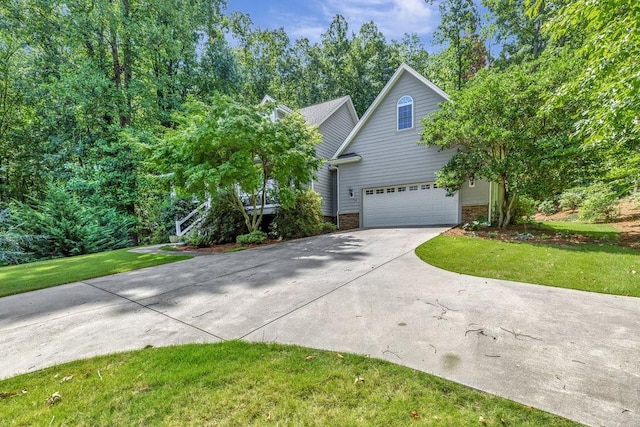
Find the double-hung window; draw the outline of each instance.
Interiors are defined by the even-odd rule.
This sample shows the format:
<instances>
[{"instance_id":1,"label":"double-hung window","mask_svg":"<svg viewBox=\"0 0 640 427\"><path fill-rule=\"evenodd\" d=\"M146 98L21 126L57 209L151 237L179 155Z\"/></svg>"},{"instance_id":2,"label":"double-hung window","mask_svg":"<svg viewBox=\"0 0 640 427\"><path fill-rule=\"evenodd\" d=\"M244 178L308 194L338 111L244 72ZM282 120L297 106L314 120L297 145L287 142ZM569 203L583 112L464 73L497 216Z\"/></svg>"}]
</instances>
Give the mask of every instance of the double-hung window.
<instances>
[{"instance_id":1,"label":"double-hung window","mask_svg":"<svg viewBox=\"0 0 640 427\"><path fill-rule=\"evenodd\" d=\"M412 97L404 95L406 96L401 97L397 104L397 130L401 130L413 128L413 101Z\"/></svg>"}]
</instances>

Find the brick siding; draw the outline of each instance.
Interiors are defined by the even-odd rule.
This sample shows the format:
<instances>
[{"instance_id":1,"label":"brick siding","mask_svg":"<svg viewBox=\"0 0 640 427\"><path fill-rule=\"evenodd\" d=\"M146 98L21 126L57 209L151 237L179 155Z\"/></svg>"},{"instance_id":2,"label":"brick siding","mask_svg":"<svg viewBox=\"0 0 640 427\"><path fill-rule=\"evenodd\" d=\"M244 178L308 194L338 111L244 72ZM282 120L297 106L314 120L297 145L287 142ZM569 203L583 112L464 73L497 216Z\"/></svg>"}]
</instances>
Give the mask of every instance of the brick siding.
<instances>
[{"instance_id":1,"label":"brick siding","mask_svg":"<svg viewBox=\"0 0 640 427\"><path fill-rule=\"evenodd\" d=\"M339 214L339 225L340 223L339 229L344 230L355 229L360 227L359 222L359 213L351 213L347 214Z\"/></svg>"},{"instance_id":2,"label":"brick siding","mask_svg":"<svg viewBox=\"0 0 640 427\"><path fill-rule=\"evenodd\" d=\"M480 216L485 217L483 218L488 219L488 204L483 205L471 205L462 207L462 223L470 222L476 220Z\"/></svg>"}]
</instances>

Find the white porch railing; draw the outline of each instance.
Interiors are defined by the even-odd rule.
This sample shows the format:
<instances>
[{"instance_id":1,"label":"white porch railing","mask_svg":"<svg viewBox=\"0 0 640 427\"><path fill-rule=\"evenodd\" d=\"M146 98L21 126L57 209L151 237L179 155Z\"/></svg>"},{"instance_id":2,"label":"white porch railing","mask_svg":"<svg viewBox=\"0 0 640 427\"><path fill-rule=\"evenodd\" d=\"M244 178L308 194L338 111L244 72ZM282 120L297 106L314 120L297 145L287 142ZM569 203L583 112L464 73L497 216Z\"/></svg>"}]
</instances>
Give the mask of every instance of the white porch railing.
<instances>
[{"instance_id":1,"label":"white porch railing","mask_svg":"<svg viewBox=\"0 0 640 427\"><path fill-rule=\"evenodd\" d=\"M186 234L194 227L201 222L204 218L204 214L210 209L212 200L208 199L200 205L185 217L179 220L175 221L176 232L176 236L180 237Z\"/></svg>"}]
</instances>

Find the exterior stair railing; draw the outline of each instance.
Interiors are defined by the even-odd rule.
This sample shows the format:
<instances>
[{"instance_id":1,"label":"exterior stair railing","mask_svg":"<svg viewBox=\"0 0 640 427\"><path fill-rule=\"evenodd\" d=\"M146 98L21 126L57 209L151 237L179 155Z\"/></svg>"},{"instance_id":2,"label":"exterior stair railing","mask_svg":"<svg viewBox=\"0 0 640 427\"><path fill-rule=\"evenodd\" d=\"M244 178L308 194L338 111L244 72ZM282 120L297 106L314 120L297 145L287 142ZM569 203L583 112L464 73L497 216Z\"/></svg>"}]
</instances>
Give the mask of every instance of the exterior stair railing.
<instances>
[{"instance_id":1,"label":"exterior stair railing","mask_svg":"<svg viewBox=\"0 0 640 427\"><path fill-rule=\"evenodd\" d=\"M206 212L210 209L211 205L211 201L208 197L207 200L201 204L186 216L184 218L175 221L176 232L176 236L180 237L186 234L203 220Z\"/></svg>"}]
</instances>

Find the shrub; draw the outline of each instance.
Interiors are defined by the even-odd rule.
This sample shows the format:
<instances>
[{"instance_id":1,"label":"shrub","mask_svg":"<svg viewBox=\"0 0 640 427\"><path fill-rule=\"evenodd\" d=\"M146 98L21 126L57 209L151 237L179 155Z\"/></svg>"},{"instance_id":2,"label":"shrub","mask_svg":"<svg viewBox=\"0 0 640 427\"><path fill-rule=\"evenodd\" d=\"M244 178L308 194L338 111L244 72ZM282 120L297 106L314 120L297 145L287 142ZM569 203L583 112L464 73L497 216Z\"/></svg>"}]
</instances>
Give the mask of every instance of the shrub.
<instances>
[{"instance_id":1,"label":"shrub","mask_svg":"<svg viewBox=\"0 0 640 427\"><path fill-rule=\"evenodd\" d=\"M463 225L462 228L465 231L478 231L491 225L490 223L485 221L480 221L484 217L480 217L480 219L472 221Z\"/></svg>"},{"instance_id":2,"label":"shrub","mask_svg":"<svg viewBox=\"0 0 640 427\"><path fill-rule=\"evenodd\" d=\"M559 198L559 206L561 210L575 210L579 208L583 202L586 194L586 189L583 187L576 187L564 191Z\"/></svg>"},{"instance_id":3,"label":"shrub","mask_svg":"<svg viewBox=\"0 0 640 427\"><path fill-rule=\"evenodd\" d=\"M538 211L544 214L545 215L551 215L557 212L557 206L555 201L550 199L549 199L542 202L538 205Z\"/></svg>"},{"instance_id":4,"label":"shrub","mask_svg":"<svg viewBox=\"0 0 640 427\"><path fill-rule=\"evenodd\" d=\"M250 233L237 236L236 241L237 243L242 245L257 244L263 243L266 239L266 234L259 230L257 230Z\"/></svg>"},{"instance_id":5,"label":"shrub","mask_svg":"<svg viewBox=\"0 0 640 427\"><path fill-rule=\"evenodd\" d=\"M283 238L297 238L316 235L328 230L331 231L336 230L333 224L324 222L321 207L321 199L318 193L310 189L307 189L296 193L294 202L287 207L283 207L279 208L271 225L271 230L274 234Z\"/></svg>"},{"instance_id":6,"label":"shrub","mask_svg":"<svg viewBox=\"0 0 640 427\"><path fill-rule=\"evenodd\" d=\"M130 235L134 227L134 220L129 216L119 213L113 208L96 206L96 203L84 205L74 193L68 191L62 187L51 185L45 197L40 200L33 199L27 204L18 204L15 213L15 220L23 225L24 234L44 236L41 240L27 244L23 249L34 254L36 258L42 259L77 255L98 252L126 247L130 245Z\"/></svg>"},{"instance_id":7,"label":"shrub","mask_svg":"<svg viewBox=\"0 0 640 427\"><path fill-rule=\"evenodd\" d=\"M246 229L244 218L242 214L235 205L231 195L227 193L219 193L212 198L211 207L205 214L203 221L195 228L199 234L203 237L203 245L211 245L235 242L237 237Z\"/></svg>"},{"instance_id":8,"label":"shrub","mask_svg":"<svg viewBox=\"0 0 640 427\"><path fill-rule=\"evenodd\" d=\"M521 221L530 222L533 216L536 212L536 208L537 202L529 197L523 196L518 199L514 214L514 219L517 221Z\"/></svg>"},{"instance_id":9,"label":"shrub","mask_svg":"<svg viewBox=\"0 0 640 427\"><path fill-rule=\"evenodd\" d=\"M618 196L614 190L607 184L598 183L593 185L587 189L586 195L580 207L579 216L581 220L589 222L611 221L619 217L620 212L617 206Z\"/></svg>"},{"instance_id":10,"label":"shrub","mask_svg":"<svg viewBox=\"0 0 640 427\"><path fill-rule=\"evenodd\" d=\"M206 240L206 236L202 235L197 229L193 229L187 233L184 238L184 241L187 245L197 247L199 248L209 246Z\"/></svg>"},{"instance_id":11,"label":"shrub","mask_svg":"<svg viewBox=\"0 0 640 427\"><path fill-rule=\"evenodd\" d=\"M29 262L33 260L33 254L24 251L24 247L37 243L43 237L24 234L20 230L19 225L13 224L10 218L10 209L0 209L0 266L13 265Z\"/></svg>"}]
</instances>

